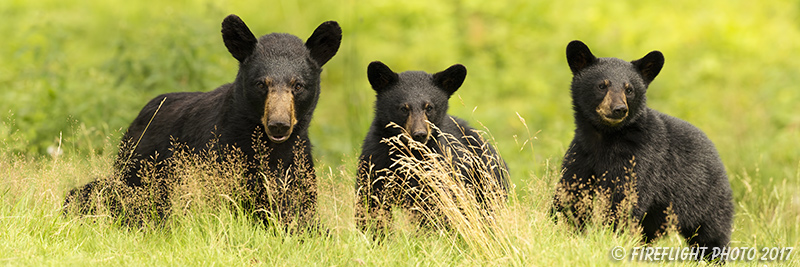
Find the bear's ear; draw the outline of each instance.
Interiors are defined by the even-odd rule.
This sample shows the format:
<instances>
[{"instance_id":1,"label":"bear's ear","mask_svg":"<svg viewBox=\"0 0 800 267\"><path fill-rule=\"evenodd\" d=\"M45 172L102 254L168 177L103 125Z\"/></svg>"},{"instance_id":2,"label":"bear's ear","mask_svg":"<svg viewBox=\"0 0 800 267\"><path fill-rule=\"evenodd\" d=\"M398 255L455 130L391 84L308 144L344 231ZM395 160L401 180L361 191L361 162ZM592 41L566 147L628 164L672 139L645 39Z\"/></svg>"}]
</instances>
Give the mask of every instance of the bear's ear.
<instances>
[{"instance_id":1,"label":"bear's ear","mask_svg":"<svg viewBox=\"0 0 800 267\"><path fill-rule=\"evenodd\" d=\"M642 58L631 62L639 72L644 80L646 84L650 85L649 84L659 73L663 66L664 62L664 58L663 54L659 51L652 51Z\"/></svg>"},{"instance_id":2,"label":"bear's ear","mask_svg":"<svg viewBox=\"0 0 800 267\"><path fill-rule=\"evenodd\" d=\"M455 64L443 71L437 73L433 75L433 80L434 84L442 89L450 95L452 95L463 83L466 77L467 73L466 67L460 64Z\"/></svg>"},{"instance_id":3,"label":"bear's ear","mask_svg":"<svg viewBox=\"0 0 800 267\"><path fill-rule=\"evenodd\" d=\"M242 62L251 55L257 43L257 39L242 20L238 16L231 14L224 19L222 23L222 32L223 40L228 50L232 55L235 58L240 62Z\"/></svg>"},{"instance_id":4,"label":"bear's ear","mask_svg":"<svg viewBox=\"0 0 800 267\"><path fill-rule=\"evenodd\" d=\"M596 57L592 54L588 47L582 42L578 40L574 40L568 44L567 49L567 58L568 64L573 74L576 74L596 61Z\"/></svg>"},{"instance_id":5,"label":"bear's ear","mask_svg":"<svg viewBox=\"0 0 800 267\"><path fill-rule=\"evenodd\" d=\"M305 44L310 53L311 57L321 66L328 62L337 52L340 46L342 35L342 30L336 21L327 21L318 26L318 27L307 40Z\"/></svg>"},{"instance_id":6,"label":"bear's ear","mask_svg":"<svg viewBox=\"0 0 800 267\"><path fill-rule=\"evenodd\" d=\"M394 72L387 66L383 63L379 61L372 61L368 66L367 75L368 73L368 79L372 87L375 91L379 93L386 89L389 86L395 83L399 80L398 74Z\"/></svg>"}]
</instances>

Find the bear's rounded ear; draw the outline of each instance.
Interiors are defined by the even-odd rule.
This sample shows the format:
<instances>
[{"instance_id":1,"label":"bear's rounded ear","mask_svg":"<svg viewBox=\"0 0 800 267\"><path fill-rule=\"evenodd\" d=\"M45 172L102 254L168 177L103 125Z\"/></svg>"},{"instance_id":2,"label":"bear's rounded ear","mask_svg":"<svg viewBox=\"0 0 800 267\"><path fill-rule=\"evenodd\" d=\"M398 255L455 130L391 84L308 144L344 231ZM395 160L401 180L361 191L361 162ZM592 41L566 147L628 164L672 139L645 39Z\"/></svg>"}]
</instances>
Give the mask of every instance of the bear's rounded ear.
<instances>
[{"instance_id":1,"label":"bear's rounded ear","mask_svg":"<svg viewBox=\"0 0 800 267\"><path fill-rule=\"evenodd\" d=\"M663 54L659 51L652 51L642 58L631 62L639 72L644 80L646 84L650 85L649 84L660 72L663 66L665 60Z\"/></svg>"},{"instance_id":2,"label":"bear's rounded ear","mask_svg":"<svg viewBox=\"0 0 800 267\"><path fill-rule=\"evenodd\" d=\"M310 53L311 57L316 61L319 66L322 66L330 60L337 52L340 46L342 35L342 30L336 21L326 21L316 28L312 35L307 40L305 44Z\"/></svg>"},{"instance_id":3,"label":"bear's rounded ear","mask_svg":"<svg viewBox=\"0 0 800 267\"><path fill-rule=\"evenodd\" d=\"M460 64L455 64L443 71L437 73L433 75L434 84L442 89L450 95L452 95L463 83L466 77L467 73L466 67Z\"/></svg>"},{"instance_id":4,"label":"bear's rounded ear","mask_svg":"<svg viewBox=\"0 0 800 267\"><path fill-rule=\"evenodd\" d=\"M231 14L224 19L222 23L222 32L223 40L231 55L240 62L242 62L251 55L257 43L257 39L242 20L238 16Z\"/></svg>"},{"instance_id":5,"label":"bear's rounded ear","mask_svg":"<svg viewBox=\"0 0 800 267\"><path fill-rule=\"evenodd\" d=\"M576 74L585 68L591 65L596 61L596 57L592 54L588 47L582 42L578 40L574 40L569 43L567 47L567 60L570 68L573 74Z\"/></svg>"},{"instance_id":6,"label":"bear's rounded ear","mask_svg":"<svg viewBox=\"0 0 800 267\"><path fill-rule=\"evenodd\" d=\"M372 61L368 66L367 74L369 82L374 90L379 93L386 89L389 86L395 83L399 80L398 74L392 71L388 66L383 63L379 61Z\"/></svg>"}]
</instances>

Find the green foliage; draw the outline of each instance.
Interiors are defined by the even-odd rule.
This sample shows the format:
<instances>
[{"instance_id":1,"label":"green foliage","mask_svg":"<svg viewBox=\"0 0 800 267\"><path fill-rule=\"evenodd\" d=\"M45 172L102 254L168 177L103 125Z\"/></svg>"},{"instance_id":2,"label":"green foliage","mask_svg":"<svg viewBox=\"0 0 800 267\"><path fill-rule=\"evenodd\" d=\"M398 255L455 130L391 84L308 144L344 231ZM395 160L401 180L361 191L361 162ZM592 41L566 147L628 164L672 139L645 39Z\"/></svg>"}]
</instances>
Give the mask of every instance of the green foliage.
<instances>
[{"instance_id":1,"label":"green foliage","mask_svg":"<svg viewBox=\"0 0 800 267\"><path fill-rule=\"evenodd\" d=\"M745 2L717 1L607 1L595 4L578 1L234 1L31 1L11 0L0 3L0 131L0 162L3 233L0 237L0 263L22 261L84 263L93 260L102 264L194 265L211 263L280 265L319 262L341 265L430 262L442 265L478 265L467 251L455 251L447 239L399 234L381 246L367 241L352 229L352 202L330 200L351 194L356 156L372 119L374 95L365 77L368 62L381 59L398 71L411 70L440 71L455 63L465 64L469 73L463 87L452 97L450 112L490 131L507 162L520 198L510 206L519 210L521 234L513 238L521 253L491 264L594 264L607 259L609 244L630 245L632 237L609 234L600 229L578 236L550 222L545 214L561 158L572 137L573 126L569 84L571 78L564 53L567 42L577 38L587 43L596 55L634 60L655 49L664 52L667 62L648 92L649 106L695 124L714 141L728 170L738 208L733 239L736 245L798 246L800 198L800 95L800 62L793 57L800 48L800 6L796 1L777 0ZM257 35L284 31L305 38L324 20L338 20L344 32L342 47L323 72L321 98L310 130L319 172L334 185L319 196L335 203L327 214L340 235L298 241L293 237L269 236L234 217L202 214L194 221L178 222L166 236L118 230L59 216L60 201L68 188L108 173L120 135L145 103L159 94L180 91L209 91L234 79L238 65L222 44L219 22L229 13L238 14ZM44 158L58 146L65 152L61 160Z\"/></svg>"}]
</instances>

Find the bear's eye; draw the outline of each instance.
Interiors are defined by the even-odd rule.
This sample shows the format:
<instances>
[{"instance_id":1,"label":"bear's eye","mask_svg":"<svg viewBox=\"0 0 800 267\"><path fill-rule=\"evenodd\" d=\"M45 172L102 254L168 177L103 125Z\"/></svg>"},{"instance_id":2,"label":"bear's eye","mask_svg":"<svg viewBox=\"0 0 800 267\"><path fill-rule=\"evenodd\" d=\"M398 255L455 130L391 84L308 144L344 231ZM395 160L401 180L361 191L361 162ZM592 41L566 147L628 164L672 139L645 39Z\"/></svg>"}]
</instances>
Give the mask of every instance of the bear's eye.
<instances>
[{"instance_id":1,"label":"bear's eye","mask_svg":"<svg viewBox=\"0 0 800 267\"><path fill-rule=\"evenodd\" d=\"M409 111L409 109L407 105L404 105L400 107L400 111L403 113L408 113Z\"/></svg>"},{"instance_id":2,"label":"bear's eye","mask_svg":"<svg viewBox=\"0 0 800 267\"><path fill-rule=\"evenodd\" d=\"M297 92L301 91L304 87L304 85L303 84L298 82L299 83L295 83L293 88L295 92Z\"/></svg>"},{"instance_id":3,"label":"bear's eye","mask_svg":"<svg viewBox=\"0 0 800 267\"><path fill-rule=\"evenodd\" d=\"M425 109L426 112L431 112L433 109L432 105L426 104Z\"/></svg>"},{"instance_id":4,"label":"bear's eye","mask_svg":"<svg viewBox=\"0 0 800 267\"><path fill-rule=\"evenodd\" d=\"M626 87L625 89L625 93L629 95L631 95L634 91L632 87Z\"/></svg>"},{"instance_id":5,"label":"bear's eye","mask_svg":"<svg viewBox=\"0 0 800 267\"><path fill-rule=\"evenodd\" d=\"M258 87L260 89L265 89L267 86L265 81L260 80L255 82L256 83L256 87Z\"/></svg>"},{"instance_id":6,"label":"bear's eye","mask_svg":"<svg viewBox=\"0 0 800 267\"><path fill-rule=\"evenodd\" d=\"M605 90L607 88L607 84L605 82L603 83L598 84L598 89L603 90Z\"/></svg>"}]
</instances>

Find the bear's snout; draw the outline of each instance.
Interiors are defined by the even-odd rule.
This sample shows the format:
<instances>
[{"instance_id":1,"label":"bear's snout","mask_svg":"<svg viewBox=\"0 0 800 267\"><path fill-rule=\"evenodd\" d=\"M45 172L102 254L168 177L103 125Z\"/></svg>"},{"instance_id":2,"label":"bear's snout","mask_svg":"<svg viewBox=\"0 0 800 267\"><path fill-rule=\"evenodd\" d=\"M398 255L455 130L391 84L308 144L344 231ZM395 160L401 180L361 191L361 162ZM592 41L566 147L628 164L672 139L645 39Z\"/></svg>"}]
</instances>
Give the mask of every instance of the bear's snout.
<instances>
[{"instance_id":1,"label":"bear's snout","mask_svg":"<svg viewBox=\"0 0 800 267\"><path fill-rule=\"evenodd\" d=\"M269 122L267 127L270 134L276 136L288 136L288 135L291 131L291 125L283 121L273 121Z\"/></svg>"},{"instance_id":2,"label":"bear's snout","mask_svg":"<svg viewBox=\"0 0 800 267\"><path fill-rule=\"evenodd\" d=\"M294 110L294 96L288 88L277 87L279 88L270 88L265 105L264 115L262 119L262 123L266 129L267 135L272 142L281 143L287 140L291 134L294 126L297 122Z\"/></svg>"},{"instance_id":3,"label":"bear's snout","mask_svg":"<svg viewBox=\"0 0 800 267\"><path fill-rule=\"evenodd\" d=\"M413 139L418 142L423 143L425 143L427 140L428 136L428 132L423 129L421 129L411 133L412 139Z\"/></svg>"},{"instance_id":4,"label":"bear's snout","mask_svg":"<svg viewBox=\"0 0 800 267\"><path fill-rule=\"evenodd\" d=\"M597 106L595 110L602 120L609 125L614 126L622 122L627 117L628 113L627 96L620 90L614 90L612 89L607 91L601 103Z\"/></svg>"},{"instance_id":5,"label":"bear's snout","mask_svg":"<svg viewBox=\"0 0 800 267\"><path fill-rule=\"evenodd\" d=\"M610 117L615 118L623 118L627 115L628 109L627 105L623 104L619 104L613 107L611 115Z\"/></svg>"},{"instance_id":6,"label":"bear's snout","mask_svg":"<svg viewBox=\"0 0 800 267\"><path fill-rule=\"evenodd\" d=\"M426 116L424 112L411 112L408 117L404 127L405 132L414 140L421 143L426 144L430 136L431 129Z\"/></svg>"}]
</instances>

